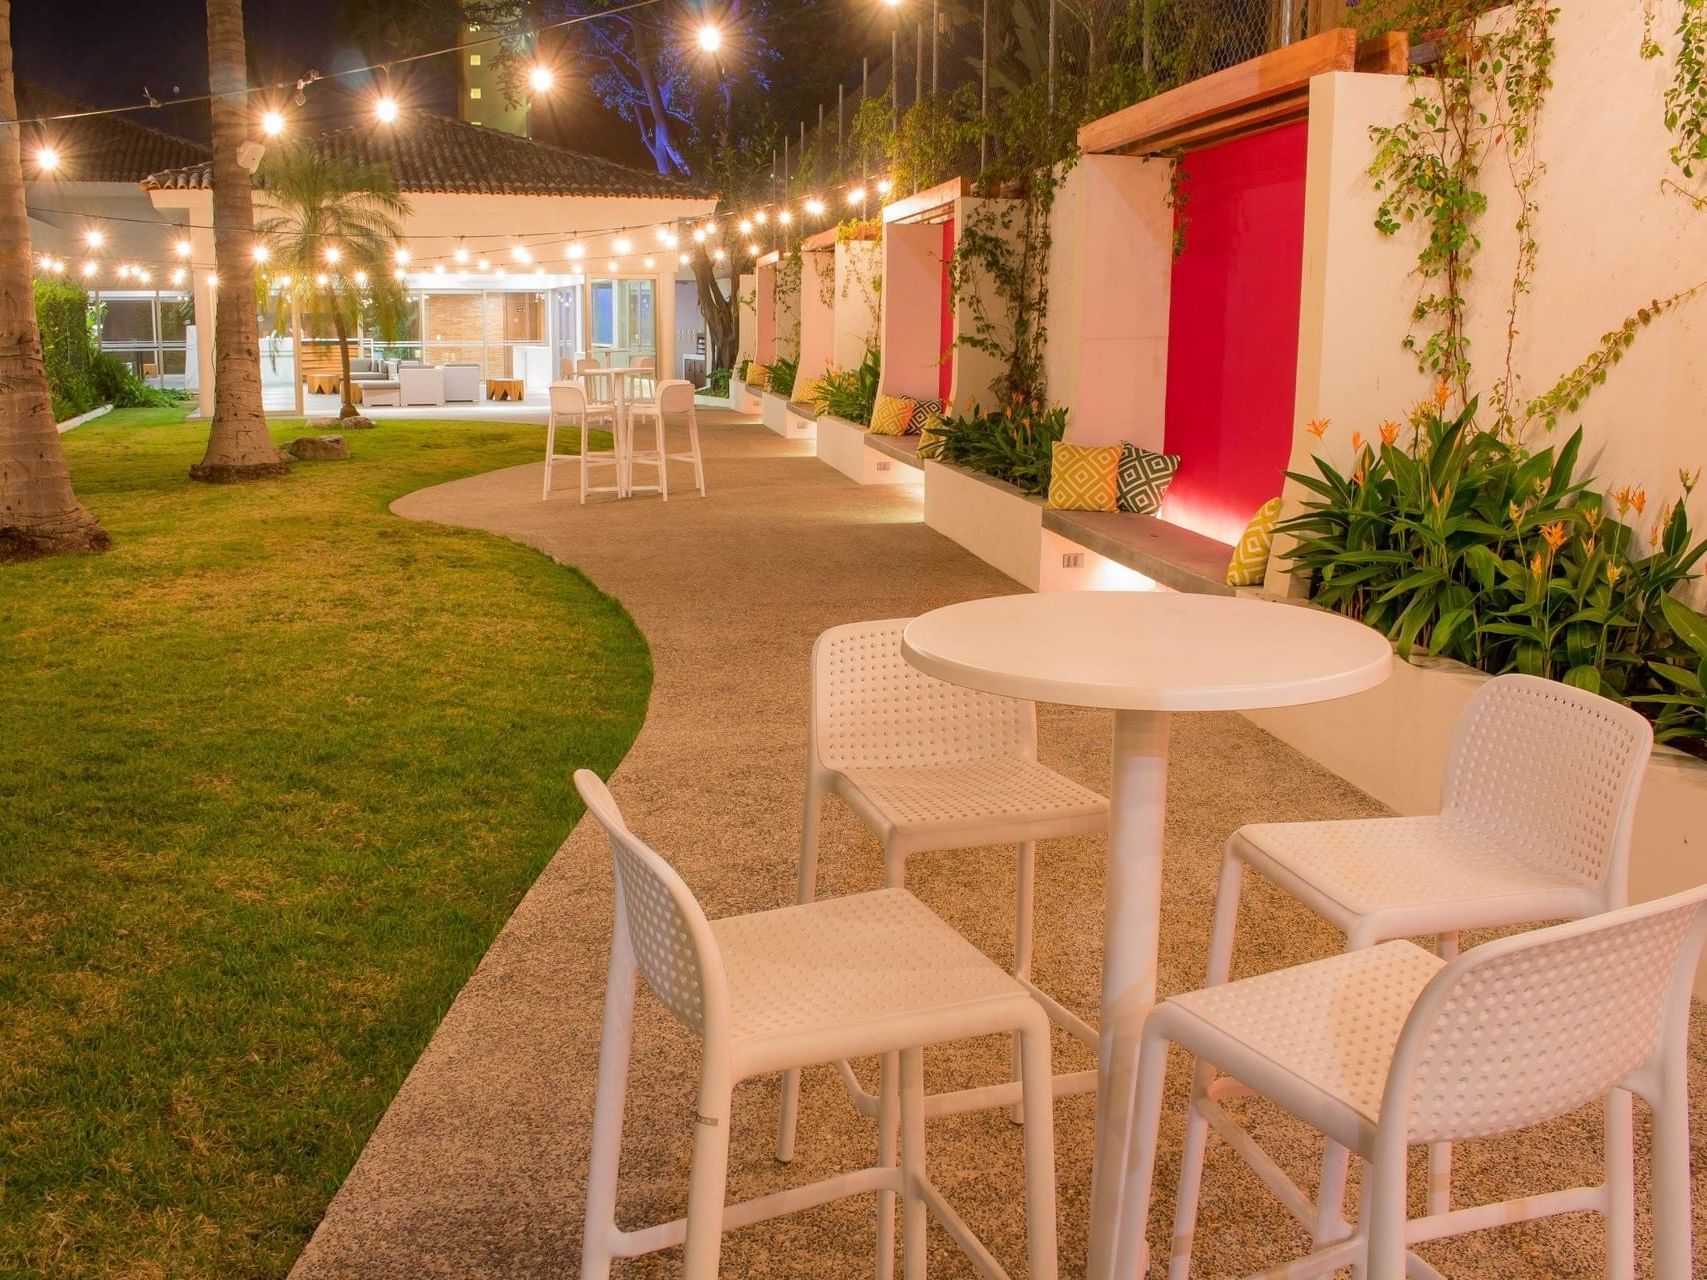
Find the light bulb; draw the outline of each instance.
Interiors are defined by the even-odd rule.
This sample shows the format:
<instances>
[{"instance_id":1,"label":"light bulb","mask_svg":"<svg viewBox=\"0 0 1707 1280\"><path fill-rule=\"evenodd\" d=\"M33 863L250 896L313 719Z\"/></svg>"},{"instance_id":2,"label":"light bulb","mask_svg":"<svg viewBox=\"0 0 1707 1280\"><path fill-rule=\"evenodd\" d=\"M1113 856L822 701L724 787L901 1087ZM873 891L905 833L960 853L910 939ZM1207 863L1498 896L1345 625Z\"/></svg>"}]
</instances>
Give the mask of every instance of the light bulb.
<instances>
[{"instance_id":1,"label":"light bulb","mask_svg":"<svg viewBox=\"0 0 1707 1280\"><path fill-rule=\"evenodd\" d=\"M86 278L92 277L96 274L98 267L96 263L92 261L85 261L82 265L81 270L81 274Z\"/></svg>"},{"instance_id":2,"label":"light bulb","mask_svg":"<svg viewBox=\"0 0 1707 1280\"><path fill-rule=\"evenodd\" d=\"M548 91L553 85L554 77L551 69L543 65L537 65L529 72L529 84L533 91L542 93Z\"/></svg>"},{"instance_id":3,"label":"light bulb","mask_svg":"<svg viewBox=\"0 0 1707 1280\"><path fill-rule=\"evenodd\" d=\"M219 276L215 273L208 273L206 277L206 281L209 287L217 289L220 283Z\"/></svg>"},{"instance_id":4,"label":"light bulb","mask_svg":"<svg viewBox=\"0 0 1707 1280\"><path fill-rule=\"evenodd\" d=\"M341 259L341 249L335 245L329 245L324 248L323 254L325 261L330 264L335 264Z\"/></svg>"},{"instance_id":5,"label":"light bulb","mask_svg":"<svg viewBox=\"0 0 1707 1280\"><path fill-rule=\"evenodd\" d=\"M619 237L613 243L613 251L620 255L629 253L632 249L632 242L628 239L624 237Z\"/></svg>"},{"instance_id":6,"label":"light bulb","mask_svg":"<svg viewBox=\"0 0 1707 1280\"><path fill-rule=\"evenodd\" d=\"M266 262L270 256L270 249L264 244L256 244L251 251L255 262L260 263Z\"/></svg>"},{"instance_id":7,"label":"light bulb","mask_svg":"<svg viewBox=\"0 0 1707 1280\"><path fill-rule=\"evenodd\" d=\"M879 194L888 194L892 188L891 182L887 179L880 179L876 184Z\"/></svg>"},{"instance_id":8,"label":"light bulb","mask_svg":"<svg viewBox=\"0 0 1707 1280\"><path fill-rule=\"evenodd\" d=\"M815 197L805 200L805 208L808 213L813 216L821 216L825 211L825 206L823 202Z\"/></svg>"},{"instance_id":9,"label":"light bulb","mask_svg":"<svg viewBox=\"0 0 1707 1280\"><path fill-rule=\"evenodd\" d=\"M618 270L619 266L618 261L612 260L607 263L607 271L614 273Z\"/></svg>"},{"instance_id":10,"label":"light bulb","mask_svg":"<svg viewBox=\"0 0 1707 1280\"><path fill-rule=\"evenodd\" d=\"M285 128L285 120L282 114L276 110L268 110L263 113L261 120L261 126L264 133L270 137L276 137L282 134Z\"/></svg>"},{"instance_id":11,"label":"light bulb","mask_svg":"<svg viewBox=\"0 0 1707 1280\"><path fill-rule=\"evenodd\" d=\"M281 287L289 288L293 282L293 277L288 273L278 277L278 282ZM174 272L175 277L181 273Z\"/></svg>"},{"instance_id":12,"label":"light bulb","mask_svg":"<svg viewBox=\"0 0 1707 1280\"><path fill-rule=\"evenodd\" d=\"M697 243L704 243L707 234L704 228L698 228L693 233L693 240Z\"/></svg>"},{"instance_id":13,"label":"light bulb","mask_svg":"<svg viewBox=\"0 0 1707 1280\"><path fill-rule=\"evenodd\" d=\"M353 279L358 287L365 287L368 281L368 277L365 271L359 270L354 273Z\"/></svg>"},{"instance_id":14,"label":"light bulb","mask_svg":"<svg viewBox=\"0 0 1707 1280\"><path fill-rule=\"evenodd\" d=\"M761 210L755 214L754 219L758 224L763 225L767 223L769 216L767 211Z\"/></svg>"},{"instance_id":15,"label":"light bulb","mask_svg":"<svg viewBox=\"0 0 1707 1280\"><path fill-rule=\"evenodd\" d=\"M130 278L133 269L130 264L121 264L117 270L118 278L122 280Z\"/></svg>"},{"instance_id":16,"label":"light bulb","mask_svg":"<svg viewBox=\"0 0 1707 1280\"><path fill-rule=\"evenodd\" d=\"M580 242L574 242L569 245L566 251L566 256L571 260L578 260L584 257L585 253L585 248Z\"/></svg>"},{"instance_id":17,"label":"light bulb","mask_svg":"<svg viewBox=\"0 0 1707 1280\"><path fill-rule=\"evenodd\" d=\"M655 239L661 244L668 244L670 237L670 233L665 227L661 226L654 229Z\"/></svg>"},{"instance_id":18,"label":"light bulb","mask_svg":"<svg viewBox=\"0 0 1707 1280\"><path fill-rule=\"evenodd\" d=\"M58 169L60 158L58 152L52 147L44 146L37 149L35 157L38 168L42 173L50 173Z\"/></svg>"},{"instance_id":19,"label":"light bulb","mask_svg":"<svg viewBox=\"0 0 1707 1280\"><path fill-rule=\"evenodd\" d=\"M787 226L792 222L793 216L791 211L784 209L778 213L778 220L781 225Z\"/></svg>"},{"instance_id":20,"label":"light bulb","mask_svg":"<svg viewBox=\"0 0 1707 1280\"><path fill-rule=\"evenodd\" d=\"M135 272L135 276L141 283L146 284L150 283L151 279L151 273L145 269L138 268Z\"/></svg>"},{"instance_id":21,"label":"light bulb","mask_svg":"<svg viewBox=\"0 0 1707 1280\"><path fill-rule=\"evenodd\" d=\"M325 273L318 273L315 279L316 286L325 287L330 283L330 277Z\"/></svg>"},{"instance_id":22,"label":"light bulb","mask_svg":"<svg viewBox=\"0 0 1707 1280\"><path fill-rule=\"evenodd\" d=\"M446 274L446 269L443 263L435 263L433 270L436 275L442 275Z\"/></svg>"},{"instance_id":23,"label":"light bulb","mask_svg":"<svg viewBox=\"0 0 1707 1280\"><path fill-rule=\"evenodd\" d=\"M742 235L747 235L751 233L753 225L751 220L747 219L742 219L738 225L738 229Z\"/></svg>"},{"instance_id":24,"label":"light bulb","mask_svg":"<svg viewBox=\"0 0 1707 1280\"><path fill-rule=\"evenodd\" d=\"M188 258L192 252L192 243L187 239L179 239L174 246L175 251L178 257L183 258Z\"/></svg>"},{"instance_id":25,"label":"light bulb","mask_svg":"<svg viewBox=\"0 0 1707 1280\"><path fill-rule=\"evenodd\" d=\"M401 265L406 264L411 260L411 251L406 247L399 247L394 254L394 258L395 262Z\"/></svg>"},{"instance_id":26,"label":"light bulb","mask_svg":"<svg viewBox=\"0 0 1707 1280\"><path fill-rule=\"evenodd\" d=\"M455 250L453 256L454 260L460 264L468 263L470 255L468 250L463 246L459 244Z\"/></svg>"},{"instance_id":27,"label":"light bulb","mask_svg":"<svg viewBox=\"0 0 1707 1280\"><path fill-rule=\"evenodd\" d=\"M399 113L399 108L396 100L388 95L379 98L375 103L374 109L376 117L380 123L391 124L397 120Z\"/></svg>"},{"instance_id":28,"label":"light bulb","mask_svg":"<svg viewBox=\"0 0 1707 1280\"><path fill-rule=\"evenodd\" d=\"M652 269L656 263L652 257L646 257L643 261L643 267L646 269Z\"/></svg>"},{"instance_id":29,"label":"light bulb","mask_svg":"<svg viewBox=\"0 0 1707 1280\"><path fill-rule=\"evenodd\" d=\"M480 258L476 264L478 270L482 271L486 271L490 270L491 265L488 259Z\"/></svg>"},{"instance_id":30,"label":"light bulb","mask_svg":"<svg viewBox=\"0 0 1707 1280\"><path fill-rule=\"evenodd\" d=\"M866 194L863 188L855 188L848 193L846 198L849 205L854 205L862 203L865 200Z\"/></svg>"},{"instance_id":31,"label":"light bulb","mask_svg":"<svg viewBox=\"0 0 1707 1280\"><path fill-rule=\"evenodd\" d=\"M184 268L179 267L174 269L171 273L170 278L171 283L175 286L179 286L183 284L186 277L186 273ZM286 277L283 283L288 284L288 277ZM84 274L91 274L87 269ZM86 264L91 268L94 264Z\"/></svg>"},{"instance_id":32,"label":"light bulb","mask_svg":"<svg viewBox=\"0 0 1707 1280\"><path fill-rule=\"evenodd\" d=\"M402 280L406 279L408 273L406 268L402 266L397 266L394 270L393 274L395 279Z\"/></svg>"},{"instance_id":33,"label":"light bulb","mask_svg":"<svg viewBox=\"0 0 1707 1280\"><path fill-rule=\"evenodd\" d=\"M690 255L686 253L681 253L678 257L678 262L680 266L688 266L691 260Z\"/></svg>"},{"instance_id":34,"label":"light bulb","mask_svg":"<svg viewBox=\"0 0 1707 1280\"><path fill-rule=\"evenodd\" d=\"M716 261L722 261L725 256L725 251L720 247L712 251L712 258Z\"/></svg>"},{"instance_id":35,"label":"light bulb","mask_svg":"<svg viewBox=\"0 0 1707 1280\"><path fill-rule=\"evenodd\" d=\"M715 52L720 48L722 37L720 29L713 24L707 23L700 27L697 38L700 49L705 52Z\"/></svg>"},{"instance_id":36,"label":"light bulb","mask_svg":"<svg viewBox=\"0 0 1707 1280\"><path fill-rule=\"evenodd\" d=\"M755 243L747 245L749 256L753 256L756 257L760 251L760 246Z\"/></svg>"},{"instance_id":37,"label":"light bulb","mask_svg":"<svg viewBox=\"0 0 1707 1280\"><path fill-rule=\"evenodd\" d=\"M517 244L510 251L512 259L520 263L527 263L532 260L532 256L528 249L523 245Z\"/></svg>"},{"instance_id":38,"label":"light bulb","mask_svg":"<svg viewBox=\"0 0 1707 1280\"><path fill-rule=\"evenodd\" d=\"M90 230L85 235L85 243L92 249L98 249L104 244L105 236L98 230Z\"/></svg>"}]
</instances>

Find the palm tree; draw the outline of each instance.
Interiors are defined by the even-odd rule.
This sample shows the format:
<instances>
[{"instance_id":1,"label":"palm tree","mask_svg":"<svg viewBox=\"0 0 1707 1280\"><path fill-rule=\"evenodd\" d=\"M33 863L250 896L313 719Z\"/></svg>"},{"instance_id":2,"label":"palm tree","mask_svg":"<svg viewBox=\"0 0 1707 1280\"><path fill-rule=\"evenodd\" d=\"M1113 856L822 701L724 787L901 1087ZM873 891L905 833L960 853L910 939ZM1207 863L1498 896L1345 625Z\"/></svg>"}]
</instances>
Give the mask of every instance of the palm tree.
<instances>
[{"instance_id":1,"label":"palm tree","mask_svg":"<svg viewBox=\"0 0 1707 1280\"><path fill-rule=\"evenodd\" d=\"M251 176L255 164L243 162L259 144L247 136L249 118L245 42L241 0L206 0L209 80L211 94L213 203L216 273L214 413L204 459L190 470L192 478L212 482L231 482L281 474L288 469L288 458L274 447L267 432L262 393L253 253L254 232Z\"/></svg>"},{"instance_id":2,"label":"palm tree","mask_svg":"<svg viewBox=\"0 0 1707 1280\"><path fill-rule=\"evenodd\" d=\"M54 418L35 313L30 265L31 253L23 178L10 31L11 0L0 0L0 560L107 547L108 535L74 495Z\"/></svg>"},{"instance_id":3,"label":"palm tree","mask_svg":"<svg viewBox=\"0 0 1707 1280\"><path fill-rule=\"evenodd\" d=\"M364 308L370 308L381 333L394 335L409 299L393 273L409 203L398 191L391 169L296 146L273 154L261 173L269 211L256 228L273 275L275 305L282 316L294 304L302 314L327 316L337 336L342 370L342 419L358 416L351 399L349 336L357 328Z\"/></svg>"}]
</instances>

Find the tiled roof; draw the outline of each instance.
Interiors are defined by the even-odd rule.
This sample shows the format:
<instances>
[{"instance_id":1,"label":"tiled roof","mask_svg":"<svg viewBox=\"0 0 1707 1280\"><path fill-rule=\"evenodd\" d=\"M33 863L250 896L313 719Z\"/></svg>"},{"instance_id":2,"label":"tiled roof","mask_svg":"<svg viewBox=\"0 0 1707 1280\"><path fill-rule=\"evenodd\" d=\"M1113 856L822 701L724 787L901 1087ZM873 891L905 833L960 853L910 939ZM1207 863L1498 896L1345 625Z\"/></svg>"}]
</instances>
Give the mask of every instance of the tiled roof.
<instances>
[{"instance_id":1,"label":"tiled roof","mask_svg":"<svg viewBox=\"0 0 1707 1280\"><path fill-rule=\"evenodd\" d=\"M163 168L195 164L208 158L208 147L139 124L133 114L90 116L25 127L25 149L49 144L61 155L62 165L57 176L66 181L134 183ZM89 106L37 85L19 81L16 86L20 119L60 115L89 110Z\"/></svg>"},{"instance_id":2,"label":"tiled roof","mask_svg":"<svg viewBox=\"0 0 1707 1280\"><path fill-rule=\"evenodd\" d=\"M708 198L714 193L700 185L425 112L411 112L391 126L372 123L331 130L310 138L306 145L363 163L389 165L404 193L579 196L592 197ZM154 189L200 190L211 186L211 162L152 173L143 184Z\"/></svg>"}]
</instances>

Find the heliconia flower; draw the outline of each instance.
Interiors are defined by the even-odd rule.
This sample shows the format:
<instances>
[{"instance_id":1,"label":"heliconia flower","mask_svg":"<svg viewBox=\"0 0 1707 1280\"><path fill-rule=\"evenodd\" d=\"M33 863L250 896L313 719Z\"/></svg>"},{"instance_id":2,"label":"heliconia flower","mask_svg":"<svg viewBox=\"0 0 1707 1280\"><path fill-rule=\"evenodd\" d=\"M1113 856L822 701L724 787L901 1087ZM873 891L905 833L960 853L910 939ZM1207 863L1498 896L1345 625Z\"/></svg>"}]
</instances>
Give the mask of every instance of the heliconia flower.
<instances>
[{"instance_id":1,"label":"heliconia flower","mask_svg":"<svg viewBox=\"0 0 1707 1280\"><path fill-rule=\"evenodd\" d=\"M1353 481L1360 485L1364 483L1366 479L1366 466L1360 461L1352 476Z\"/></svg>"},{"instance_id":2,"label":"heliconia flower","mask_svg":"<svg viewBox=\"0 0 1707 1280\"><path fill-rule=\"evenodd\" d=\"M1391 445L1395 443L1400 427L1398 423L1391 420L1381 422L1379 429L1380 437L1384 445Z\"/></svg>"},{"instance_id":3,"label":"heliconia flower","mask_svg":"<svg viewBox=\"0 0 1707 1280\"><path fill-rule=\"evenodd\" d=\"M1646 499L1645 490L1641 489L1636 489L1631 495L1630 501L1632 506L1639 516L1645 512Z\"/></svg>"},{"instance_id":4,"label":"heliconia flower","mask_svg":"<svg viewBox=\"0 0 1707 1280\"><path fill-rule=\"evenodd\" d=\"M1433 391L1435 405L1440 409L1444 409L1450 399L1452 392L1450 384L1443 379L1437 382Z\"/></svg>"},{"instance_id":5,"label":"heliconia flower","mask_svg":"<svg viewBox=\"0 0 1707 1280\"><path fill-rule=\"evenodd\" d=\"M1680 469L1679 474L1681 484L1686 494L1691 493L1699 481L1702 470L1699 466L1692 474L1685 469Z\"/></svg>"},{"instance_id":6,"label":"heliconia flower","mask_svg":"<svg viewBox=\"0 0 1707 1280\"><path fill-rule=\"evenodd\" d=\"M1364 445L1364 439L1360 432L1353 431L1351 435L1351 444L1354 452L1361 451Z\"/></svg>"},{"instance_id":7,"label":"heliconia flower","mask_svg":"<svg viewBox=\"0 0 1707 1280\"><path fill-rule=\"evenodd\" d=\"M1323 437L1330 424L1330 419L1316 419L1308 422L1305 426L1304 430L1319 440Z\"/></svg>"},{"instance_id":8,"label":"heliconia flower","mask_svg":"<svg viewBox=\"0 0 1707 1280\"><path fill-rule=\"evenodd\" d=\"M1610 585L1616 585L1623 572L1622 567L1614 562L1609 561L1605 567L1605 574Z\"/></svg>"},{"instance_id":9,"label":"heliconia flower","mask_svg":"<svg viewBox=\"0 0 1707 1280\"><path fill-rule=\"evenodd\" d=\"M1566 542L1566 527L1564 521L1555 521L1540 526L1540 534L1549 547L1556 551Z\"/></svg>"},{"instance_id":10,"label":"heliconia flower","mask_svg":"<svg viewBox=\"0 0 1707 1280\"><path fill-rule=\"evenodd\" d=\"M1533 556L1530 565L1531 573L1538 579L1542 577L1545 570L1545 562L1544 558L1540 552L1536 552Z\"/></svg>"},{"instance_id":11,"label":"heliconia flower","mask_svg":"<svg viewBox=\"0 0 1707 1280\"><path fill-rule=\"evenodd\" d=\"M1632 504L1632 492L1627 484L1615 491L1610 495L1621 516L1627 513Z\"/></svg>"},{"instance_id":12,"label":"heliconia flower","mask_svg":"<svg viewBox=\"0 0 1707 1280\"><path fill-rule=\"evenodd\" d=\"M1651 548L1658 549L1661 543L1663 532L1663 523L1657 523L1650 529L1649 542Z\"/></svg>"}]
</instances>

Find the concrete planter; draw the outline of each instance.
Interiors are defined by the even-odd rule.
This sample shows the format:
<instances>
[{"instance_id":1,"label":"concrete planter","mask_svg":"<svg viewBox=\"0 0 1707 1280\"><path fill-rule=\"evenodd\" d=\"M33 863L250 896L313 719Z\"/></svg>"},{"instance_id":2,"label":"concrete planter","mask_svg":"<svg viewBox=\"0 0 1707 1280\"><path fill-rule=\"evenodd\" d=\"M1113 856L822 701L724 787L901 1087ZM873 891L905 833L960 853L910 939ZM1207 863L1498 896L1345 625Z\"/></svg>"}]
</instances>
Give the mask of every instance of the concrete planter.
<instances>
[{"instance_id":1,"label":"concrete planter","mask_svg":"<svg viewBox=\"0 0 1707 1280\"><path fill-rule=\"evenodd\" d=\"M869 447L866 442L867 430L857 424L826 414L820 414L816 422L815 449L818 458L858 484L876 484L918 483L922 479L918 470Z\"/></svg>"},{"instance_id":2,"label":"concrete planter","mask_svg":"<svg viewBox=\"0 0 1707 1280\"><path fill-rule=\"evenodd\" d=\"M1381 686L1351 697L1303 707L1247 712L1250 720L1403 815L1437 810L1440 786L1454 726L1473 693L1490 677L1456 662L1427 659L1395 664L1392 676ZM1658 747L1648 769L1635 824L1629 882L1631 901L1647 900L1695 886L1707 878L1707 762L1666 747ZM1695 995L1707 999L1707 961L1705 957L1696 981Z\"/></svg>"},{"instance_id":3,"label":"concrete planter","mask_svg":"<svg viewBox=\"0 0 1707 1280\"><path fill-rule=\"evenodd\" d=\"M766 427L779 435L789 439L809 439L815 435L814 424L799 418L788 410L788 396L767 390L760 393L761 411L761 420Z\"/></svg>"},{"instance_id":4,"label":"concrete planter","mask_svg":"<svg viewBox=\"0 0 1707 1280\"><path fill-rule=\"evenodd\" d=\"M1040 587L1043 501L988 475L952 464L931 460L924 462L925 488L925 523L1033 591Z\"/></svg>"}]
</instances>

